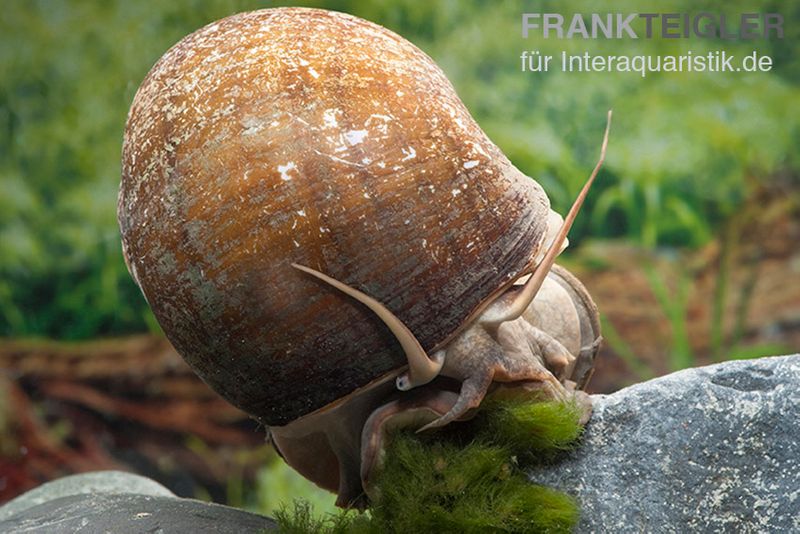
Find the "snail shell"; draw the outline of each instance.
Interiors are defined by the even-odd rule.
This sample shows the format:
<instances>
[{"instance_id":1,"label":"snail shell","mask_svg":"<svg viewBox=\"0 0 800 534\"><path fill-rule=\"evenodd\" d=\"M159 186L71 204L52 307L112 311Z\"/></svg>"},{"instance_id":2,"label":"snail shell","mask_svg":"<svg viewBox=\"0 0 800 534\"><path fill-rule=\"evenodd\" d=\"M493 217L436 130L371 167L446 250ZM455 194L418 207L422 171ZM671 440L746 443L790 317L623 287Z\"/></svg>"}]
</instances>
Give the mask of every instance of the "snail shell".
<instances>
[{"instance_id":1,"label":"snail shell","mask_svg":"<svg viewBox=\"0 0 800 534\"><path fill-rule=\"evenodd\" d=\"M165 334L199 375L228 400L268 425L282 425L398 374L407 363L403 350L384 324L362 304L291 268L291 263L305 264L376 298L406 324L429 354L449 341L496 296L527 271L543 247L550 213L548 198L538 184L518 171L475 123L440 69L420 49L378 25L342 13L300 8L279 8L240 14L215 22L182 39L156 63L135 95L126 126L118 212L125 258Z\"/></svg>"}]
</instances>

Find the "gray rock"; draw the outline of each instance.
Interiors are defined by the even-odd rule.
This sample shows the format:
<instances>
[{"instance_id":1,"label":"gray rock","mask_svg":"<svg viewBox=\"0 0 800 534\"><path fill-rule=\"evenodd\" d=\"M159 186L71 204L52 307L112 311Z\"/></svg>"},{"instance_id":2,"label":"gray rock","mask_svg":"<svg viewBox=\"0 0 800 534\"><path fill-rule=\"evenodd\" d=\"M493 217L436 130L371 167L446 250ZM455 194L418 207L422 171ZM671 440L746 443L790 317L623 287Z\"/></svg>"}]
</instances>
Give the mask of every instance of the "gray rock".
<instances>
[{"instance_id":1,"label":"gray rock","mask_svg":"<svg viewBox=\"0 0 800 534\"><path fill-rule=\"evenodd\" d=\"M85 494L106 493L116 494L127 493L156 496L175 497L172 492L160 484L146 477L120 471L100 471L67 476L41 485L0 506L0 521L5 519L28 508L62 497Z\"/></svg>"},{"instance_id":2,"label":"gray rock","mask_svg":"<svg viewBox=\"0 0 800 534\"><path fill-rule=\"evenodd\" d=\"M277 529L274 521L263 516L224 506L188 499L179 498L160 484L145 477L118 471L105 471L68 476L42 485L0 507L0 532L48 534L64 534L78 532L145 533L178 534L187 533L261 533Z\"/></svg>"},{"instance_id":3,"label":"gray rock","mask_svg":"<svg viewBox=\"0 0 800 534\"><path fill-rule=\"evenodd\" d=\"M582 508L578 532L646 532L650 533L725 532L800 532L800 355L731 362L682 371L621 390L609 396L593 396L594 412L579 446L554 465L538 467L530 471L532 481L567 492L577 498Z\"/></svg>"},{"instance_id":4,"label":"gray rock","mask_svg":"<svg viewBox=\"0 0 800 534\"><path fill-rule=\"evenodd\" d=\"M144 534L261 534L278 530L275 522L263 516L224 506L188 499L161 496L109 493L95 493L64 496L24 510L0 523L0 532L19 534L70 534L79 533Z\"/></svg>"}]
</instances>

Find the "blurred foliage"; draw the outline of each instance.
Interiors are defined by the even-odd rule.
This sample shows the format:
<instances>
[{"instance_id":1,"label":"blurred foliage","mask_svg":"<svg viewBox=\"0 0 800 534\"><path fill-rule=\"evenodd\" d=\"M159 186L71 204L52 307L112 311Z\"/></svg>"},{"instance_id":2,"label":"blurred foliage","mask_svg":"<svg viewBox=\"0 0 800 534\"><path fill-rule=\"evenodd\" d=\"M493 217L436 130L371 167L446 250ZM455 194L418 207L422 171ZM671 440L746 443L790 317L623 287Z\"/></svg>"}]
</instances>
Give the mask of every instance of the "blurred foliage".
<instances>
[{"instance_id":1,"label":"blurred foliage","mask_svg":"<svg viewBox=\"0 0 800 534\"><path fill-rule=\"evenodd\" d=\"M607 164L572 235L573 243L590 236L629 238L646 246L668 245L697 246L711 238L722 220L735 211L747 193L746 177L767 181L775 173L800 167L796 148L800 143L800 68L797 37L800 6L774 2L761 3L760 11L780 11L786 19L786 39L769 41L671 40L522 40L519 27L521 12L605 12L601 2L471 2L448 1L342 1L300 3L345 11L381 23L416 43L440 64L479 123L520 169L542 182L557 209L564 212L596 160L606 109L615 108L615 121ZM152 64L181 37L211 21L239 11L272 6L270 2L228 0L155 2L6 1L0 15L0 252L0 336L42 335L70 339L157 329L145 303L127 273L121 257L115 214L121 141L126 114L136 88ZM740 56L755 50L773 56L776 68L768 73L618 74L520 72L520 52L539 49L542 53L661 54L686 52L690 48L696 54L720 48ZM741 13L755 10L750 1L662 2L659 11ZM614 12L636 12L636 1L616 2Z\"/></svg>"},{"instance_id":2,"label":"blurred foliage","mask_svg":"<svg viewBox=\"0 0 800 534\"><path fill-rule=\"evenodd\" d=\"M332 493L317 486L292 469L280 458L276 456L273 461L259 471L254 490L243 503L251 510L272 516L298 497L302 497L306 505L312 508L317 515L334 514L340 509L335 507L336 496Z\"/></svg>"}]
</instances>

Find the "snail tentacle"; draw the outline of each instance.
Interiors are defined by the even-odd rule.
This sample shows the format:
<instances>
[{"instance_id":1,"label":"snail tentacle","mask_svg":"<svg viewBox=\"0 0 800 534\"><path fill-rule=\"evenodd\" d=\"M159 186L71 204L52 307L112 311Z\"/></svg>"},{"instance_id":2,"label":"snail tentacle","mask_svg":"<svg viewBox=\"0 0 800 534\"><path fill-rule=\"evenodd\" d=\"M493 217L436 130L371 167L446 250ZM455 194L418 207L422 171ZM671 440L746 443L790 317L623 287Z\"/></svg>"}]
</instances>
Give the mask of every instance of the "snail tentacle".
<instances>
[{"instance_id":1,"label":"snail tentacle","mask_svg":"<svg viewBox=\"0 0 800 534\"><path fill-rule=\"evenodd\" d=\"M414 335L403 322L382 304L370 296L335 279L309 267L298 264L292 263L292 267L307 273L325 282L365 305L382 320L395 336L400 343L406 355L408 362L408 371L397 380L398 389L407 390L428 383L438 375L442 368L444 361L442 350L433 358L429 357L424 349Z\"/></svg>"},{"instance_id":2,"label":"snail tentacle","mask_svg":"<svg viewBox=\"0 0 800 534\"><path fill-rule=\"evenodd\" d=\"M600 156L597 163L590 176L577 197L564 220L563 224L544 257L516 297L507 309L504 316L499 322L511 321L520 317L532 302L553 265L557 256L561 252L562 247L593 182L597 175L605 159L612 114L610 109L607 115L607 122L601 147Z\"/></svg>"}]
</instances>

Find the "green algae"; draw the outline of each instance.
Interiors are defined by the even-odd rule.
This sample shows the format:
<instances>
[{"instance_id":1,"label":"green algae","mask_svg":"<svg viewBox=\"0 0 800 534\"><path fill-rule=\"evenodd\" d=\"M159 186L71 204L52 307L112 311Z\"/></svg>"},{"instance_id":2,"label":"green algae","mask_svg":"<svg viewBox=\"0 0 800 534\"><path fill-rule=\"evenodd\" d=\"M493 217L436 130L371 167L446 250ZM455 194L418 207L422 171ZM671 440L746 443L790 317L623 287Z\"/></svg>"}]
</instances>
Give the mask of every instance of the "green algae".
<instances>
[{"instance_id":1,"label":"green algae","mask_svg":"<svg viewBox=\"0 0 800 534\"><path fill-rule=\"evenodd\" d=\"M383 466L375 478L375 498L368 512L345 511L320 518L315 517L309 505L298 501L292 509L285 508L275 515L282 532L289 534L388 533L395 532L487 533L492 532L519 533L543 533L570 532L578 521L578 504L568 495L528 482L523 468L536 463L555 461L560 453L574 445L581 433L580 408L570 403L505 400L485 402L472 421L453 424L438 431L418 434L408 430L400 431L390 437Z\"/></svg>"}]
</instances>

